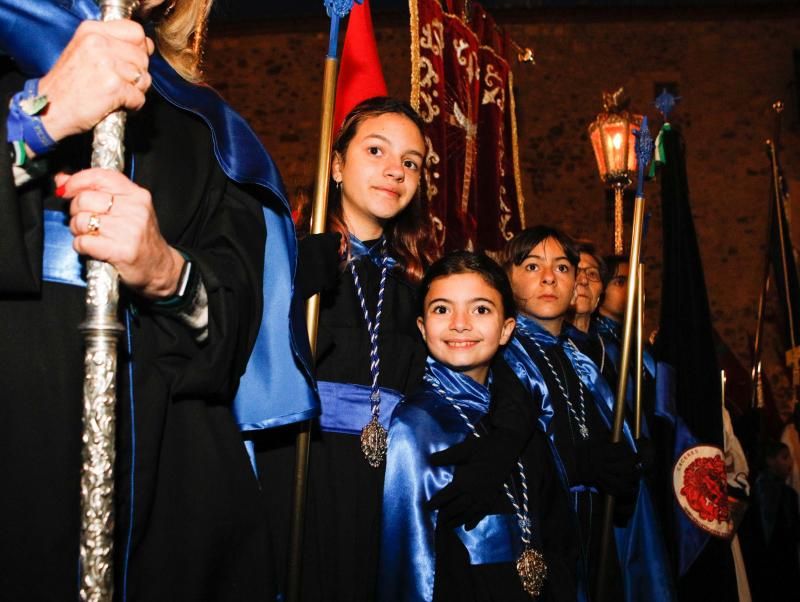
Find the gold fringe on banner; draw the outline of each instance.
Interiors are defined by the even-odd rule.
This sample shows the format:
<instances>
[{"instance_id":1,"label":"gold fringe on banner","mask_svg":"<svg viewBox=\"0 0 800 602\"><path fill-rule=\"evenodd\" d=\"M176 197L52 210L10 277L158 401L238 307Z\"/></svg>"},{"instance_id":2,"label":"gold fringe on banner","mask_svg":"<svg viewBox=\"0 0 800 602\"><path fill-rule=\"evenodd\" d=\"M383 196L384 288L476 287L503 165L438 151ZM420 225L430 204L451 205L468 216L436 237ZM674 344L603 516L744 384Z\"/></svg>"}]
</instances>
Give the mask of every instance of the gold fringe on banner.
<instances>
[{"instance_id":1,"label":"gold fringe on banner","mask_svg":"<svg viewBox=\"0 0 800 602\"><path fill-rule=\"evenodd\" d=\"M420 60L419 37L419 16L417 0L409 0L410 19L411 57L411 86L410 105L417 111L419 111L420 83Z\"/></svg>"},{"instance_id":2,"label":"gold fringe on banner","mask_svg":"<svg viewBox=\"0 0 800 602\"><path fill-rule=\"evenodd\" d=\"M517 190L517 199L521 230L526 228L525 202L523 192L519 158L518 137L518 132L516 116L516 107L515 98L513 90L513 73L509 68L508 81L508 88L511 116L512 156L515 181L515 185Z\"/></svg>"}]
</instances>

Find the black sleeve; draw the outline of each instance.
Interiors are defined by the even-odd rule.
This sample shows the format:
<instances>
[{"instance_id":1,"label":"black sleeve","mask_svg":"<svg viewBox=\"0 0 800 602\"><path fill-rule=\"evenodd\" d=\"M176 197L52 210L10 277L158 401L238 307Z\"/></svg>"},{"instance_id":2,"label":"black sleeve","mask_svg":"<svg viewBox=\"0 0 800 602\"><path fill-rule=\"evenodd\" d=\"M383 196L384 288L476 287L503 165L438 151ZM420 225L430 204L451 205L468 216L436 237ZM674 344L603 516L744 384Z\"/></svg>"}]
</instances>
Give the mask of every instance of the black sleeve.
<instances>
[{"instance_id":1,"label":"black sleeve","mask_svg":"<svg viewBox=\"0 0 800 602\"><path fill-rule=\"evenodd\" d=\"M336 286L340 270L339 267L342 260L339 255L339 250L341 243L341 235L337 232L328 232L321 234L310 234L298 240L298 253L296 282L295 284L301 299L307 299L318 293L330 290Z\"/></svg>"},{"instance_id":2,"label":"black sleeve","mask_svg":"<svg viewBox=\"0 0 800 602\"><path fill-rule=\"evenodd\" d=\"M514 433L514 439L518 441L520 446L519 452L535 431L539 410L539 406L533 402L529 393L506 362L502 353L498 353L493 360L491 368L492 374L492 402L489 416L491 427L502 431Z\"/></svg>"},{"instance_id":3,"label":"black sleeve","mask_svg":"<svg viewBox=\"0 0 800 602\"><path fill-rule=\"evenodd\" d=\"M440 510L439 519L449 526L465 525L470 528L486 515L504 481L511 472L536 429L536 424L533 399L504 360L498 354L492 365L492 399L488 419L489 427L479 439L472 438L431 456L431 462L435 465L455 465L453 481L431 498L428 506Z\"/></svg>"},{"instance_id":4,"label":"black sleeve","mask_svg":"<svg viewBox=\"0 0 800 602\"><path fill-rule=\"evenodd\" d=\"M229 400L238 386L239 379L245 368L260 325L262 311L264 256L266 229L260 202L232 182L225 180L220 194L209 193L205 214L193 240L169 242L187 254L197 268L208 296L208 338L202 342L197 342L192 331L175 317L147 311L146 305L139 321L144 336L152 337L159 354L157 368L168 373L174 384L172 392L176 399L180 398Z\"/></svg>"}]
</instances>

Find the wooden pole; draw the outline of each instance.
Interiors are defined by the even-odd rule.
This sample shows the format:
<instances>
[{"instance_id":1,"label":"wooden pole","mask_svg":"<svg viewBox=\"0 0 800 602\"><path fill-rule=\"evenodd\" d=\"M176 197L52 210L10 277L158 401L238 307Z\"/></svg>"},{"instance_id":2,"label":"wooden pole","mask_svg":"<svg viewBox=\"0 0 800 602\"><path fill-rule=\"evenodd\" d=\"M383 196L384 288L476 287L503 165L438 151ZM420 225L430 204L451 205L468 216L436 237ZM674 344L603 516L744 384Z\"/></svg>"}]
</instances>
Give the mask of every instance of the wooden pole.
<instances>
[{"instance_id":1,"label":"wooden pole","mask_svg":"<svg viewBox=\"0 0 800 602\"><path fill-rule=\"evenodd\" d=\"M340 19L347 15L352 6L351 2L337 2L332 8L328 53L325 59L322 100L320 133L315 191L312 209L310 234L322 234L326 227L333 127L333 122L338 66L338 32ZM300 598L300 588L302 576L302 560L311 428L310 420L300 425L296 440L295 473L293 493L287 585L287 602L298 602ZM308 300L306 306L306 321L312 358L316 357L320 295L316 294Z\"/></svg>"},{"instance_id":2,"label":"wooden pole","mask_svg":"<svg viewBox=\"0 0 800 602\"><path fill-rule=\"evenodd\" d=\"M629 262L629 271L620 363L618 372L619 376L617 386L611 442L616 443L621 441L623 428L625 407L635 313L640 310L636 301L641 272L638 268L640 261L645 209L644 182L645 171L651 159L653 150L653 141L647 126L647 117L644 117L637 138L636 149L638 174ZM613 534L613 520L615 501L612 495L606 494L605 499L601 546L599 559L596 589L597 600L602 602L605 594L609 563L612 561L609 552Z\"/></svg>"},{"instance_id":3,"label":"wooden pole","mask_svg":"<svg viewBox=\"0 0 800 602\"><path fill-rule=\"evenodd\" d=\"M629 261L629 273L627 289L627 300L624 321L620 364L611 441L616 443L621 440L624 417L624 411L631 352L631 346L634 322L634 315L637 310L636 297L639 271L633 267L639 265L645 203L644 197L637 195L634 204L633 233ZM610 544L613 536L613 521L615 498L607 493L605 498L600 556L598 567L596 596L599 602L603 599L609 564L612 560L609 553Z\"/></svg>"},{"instance_id":4,"label":"wooden pole","mask_svg":"<svg viewBox=\"0 0 800 602\"><path fill-rule=\"evenodd\" d=\"M634 438L638 440L641 435L642 411L643 375L643 363L644 341L643 331L644 309L643 303L644 301L644 265L639 262L637 277L636 300L636 328L635 332L636 342L636 357L635 366L636 370L635 385L636 396L635 401Z\"/></svg>"}]
</instances>

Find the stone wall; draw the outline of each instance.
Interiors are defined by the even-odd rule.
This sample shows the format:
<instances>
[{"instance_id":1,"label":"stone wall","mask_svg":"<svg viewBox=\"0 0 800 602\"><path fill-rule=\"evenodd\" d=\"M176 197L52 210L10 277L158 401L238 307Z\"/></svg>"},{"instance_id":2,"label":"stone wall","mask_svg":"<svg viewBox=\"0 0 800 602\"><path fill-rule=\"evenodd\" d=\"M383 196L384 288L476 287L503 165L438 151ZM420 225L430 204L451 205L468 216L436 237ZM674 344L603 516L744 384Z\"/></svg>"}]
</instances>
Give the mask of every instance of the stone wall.
<instances>
[{"instance_id":1,"label":"stone wall","mask_svg":"<svg viewBox=\"0 0 800 602\"><path fill-rule=\"evenodd\" d=\"M551 223L600 242L609 251L612 237L610 206L597 174L585 127L601 109L601 91L624 85L632 99L632 108L658 118L652 102L660 83L674 82L682 99L671 121L682 128L686 143L691 196L715 327L744 367L750 366L749 338L753 333L765 252L770 174L763 141L772 134L771 103L779 97L785 101L782 157L786 174L800 186L800 127L798 123L798 90L793 53L800 45L800 15L797 11L679 12L660 10L634 15L618 12L535 12L498 15L516 41L536 50L537 66L515 66L520 153L527 223ZM327 22L261 23L212 32L207 53L208 78L253 125L280 167L289 192L311 183L315 172L322 81L322 62L327 44ZM409 33L405 17L376 19L376 36L390 94L409 96ZM660 202L657 182L648 186L648 199L653 212L644 252L647 269L647 330L657 325L660 278ZM764 362L780 405L786 405L788 392L774 308L767 315ZM794 221L794 240L800 244L800 213Z\"/></svg>"}]
</instances>

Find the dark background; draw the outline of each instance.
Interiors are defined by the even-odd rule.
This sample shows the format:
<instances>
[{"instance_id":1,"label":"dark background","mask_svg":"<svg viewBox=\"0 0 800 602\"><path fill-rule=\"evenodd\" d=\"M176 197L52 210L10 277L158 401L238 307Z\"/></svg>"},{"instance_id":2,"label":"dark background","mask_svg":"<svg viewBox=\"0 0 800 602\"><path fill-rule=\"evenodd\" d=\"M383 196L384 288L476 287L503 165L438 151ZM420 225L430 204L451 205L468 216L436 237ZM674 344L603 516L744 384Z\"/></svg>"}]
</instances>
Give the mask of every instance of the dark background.
<instances>
[{"instance_id":1,"label":"dark background","mask_svg":"<svg viewBox=\"0 0 800 602\"><path fill-rule=\"evenodd\" d=\"M753 0L613 1L530 0L513 2L484 0L484 5L517 43L534 49L537 65L513 64L519 143L520 173L528 224L549 223L596 240L603 252L610 251L613 227L611 204L599 179L586 128L602 108L601 92L625 86L633 109L650 115L654 129L661 122L652 100L668 84L683 98L671 118L685 137L691 201L715 328L740 365L749 367L751 342L764 266L771 173L763 142L774 134L773 102L779 98L785 101L781 156L792 194L793 241L800 239L800 2ZM209 32L206 60L207 79L248 119L277 163L291 197L308 187L315 177L323 66L330 23L321 0L215 0L218 21ZM407 99L410 91L409 14L407 0L370 0L383 72L390 94ZM657 326L661 283L661 208L658 181L648 186L648 201L653 215L642 252L647 266L646 324L648 334ZM779 406L788 409L789 397L775 287L770 288L764 334L764 367ZM728 399L740 383L749 401L749 368L742 368L740 381L729 371ZM628 203L626 231L632 212Z\"/></svg>"},{"instance_id":2,"label":"dark background","mask_svg":"<svg viewBox=\"0 0 800 602\"><path fill-rule=\"evenodd\" d=\"M525 8L544 10L575 9L602 11L611 8L619 9L666 8L718 8L796 6L798 0L484 0L480 4L495 13L506 9L518 11ZM286 1L264 0L216 0L212 18L217 23L234 23L243 21L321 17L326 15L323 0L290 0ZM377 15L407 12L408 0L371 0L372 13Z\"/></svg>"}]
</instances>

